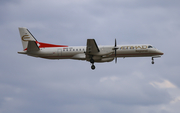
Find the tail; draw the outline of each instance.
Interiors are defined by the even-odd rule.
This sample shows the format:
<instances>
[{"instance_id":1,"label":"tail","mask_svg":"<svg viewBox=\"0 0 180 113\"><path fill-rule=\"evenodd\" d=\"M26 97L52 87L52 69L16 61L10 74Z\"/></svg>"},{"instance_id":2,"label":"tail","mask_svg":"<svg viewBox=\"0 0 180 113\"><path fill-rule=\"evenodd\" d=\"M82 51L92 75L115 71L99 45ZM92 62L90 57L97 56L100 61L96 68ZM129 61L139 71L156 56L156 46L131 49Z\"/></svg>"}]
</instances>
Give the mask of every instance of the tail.
<instances>
[{"instance_id":1,"label":"tail","mask_svg":"<svg viewBox=\"0 0 180 113\"><path fill-rule=\"evenodd\" d=\"M26 54L26 53L40 50L40 48L44 48L57 47L69 47L65 45L57 45L45 43L39 42L37 41L27 28L21 27L20 26L19 30L22 43L23 47L23 51L21 52L17 52L21 54Z\"/></svg>"},{"instance_id":2,"label":"tail","mask_svg":"<svg viewBox=\"0 0 180 113\"><path fill-rule=\"evenodd\" d=\"M23 47L23 50L26 51L28 47L28 45L31 46L29 45L33 45L29 43L35 42L37 41L27 28L20 27L19 30L20 35ZM34 44L35 44L36 43L34 43Z\"/></svg>"}]
</instances>

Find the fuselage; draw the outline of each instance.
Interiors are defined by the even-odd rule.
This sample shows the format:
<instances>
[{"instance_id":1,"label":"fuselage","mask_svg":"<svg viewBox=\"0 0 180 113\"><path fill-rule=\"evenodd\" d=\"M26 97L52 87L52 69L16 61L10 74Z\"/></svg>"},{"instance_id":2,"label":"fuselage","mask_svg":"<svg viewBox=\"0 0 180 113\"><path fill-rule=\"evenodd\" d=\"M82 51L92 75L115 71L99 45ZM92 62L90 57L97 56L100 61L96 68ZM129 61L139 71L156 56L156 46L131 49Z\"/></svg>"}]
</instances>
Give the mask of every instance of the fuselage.
<instances>
[{"instance_id":1,"label":"fuselage","mask_svg":"<svg viewBox=\"0 0 180 113\"><path fill-rule=\"evenodd\" d=\"M46 47L40 48L40 50L39 51L25 52L23 53L25 54L36 57L39 57L49 59L72 59L83 60L87 60L85 53L86 53L86 46L71 46L69 47ZM136 45L117 45L117 50L116 57L159 57L164 54L159 50L152 46L148 44L140 44ZM99 46L98 45L100 52L97 54L93 56L97 56L93 59L96 61L96 59L105 58L112 58L112 60L114 59L115 55L114 50L111 49L115 46ZM98 60L97 61L98 63Z\"/></svg>"}]
</instances>

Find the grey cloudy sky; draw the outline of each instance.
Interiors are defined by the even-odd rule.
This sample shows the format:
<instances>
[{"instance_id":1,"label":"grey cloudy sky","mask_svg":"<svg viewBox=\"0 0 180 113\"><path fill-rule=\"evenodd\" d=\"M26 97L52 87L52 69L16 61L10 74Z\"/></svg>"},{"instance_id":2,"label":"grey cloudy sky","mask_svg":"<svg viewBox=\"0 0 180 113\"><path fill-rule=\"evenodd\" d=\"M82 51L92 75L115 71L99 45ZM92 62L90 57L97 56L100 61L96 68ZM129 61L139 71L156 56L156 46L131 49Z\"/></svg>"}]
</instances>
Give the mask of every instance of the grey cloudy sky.
<instances>
[{"instance_id":1,"label":"grey cloudy sky","mask_svg":"<svg viewBox=\"0 0 180 113\"><path fill-rule=\"evenodd\" d=\"M1 50L0 69L0 113L38 113L40 112L47 113L51 112L56 113L140 113L178 113L180 104L180 60L179 45L180 39L180 1L178 0L126 0L49 0L0 0L0 46ZM113 45L116 38L119 45L122 44L152 44L165 53L161 58L155 59L155 64L151 65L151 58L119 58L117 65L113 62L109 63L96 63L96 70L92 71L90 68L90 63L85 61L63 60L49 60L31 57L17 54L17 51L21 51L22 47L19 34L18 27L27 27L32 33L38 41L56 44L65 44L71 46L76 46L80 45L85 46L87 38L94 38L99 45Z\"/></svg>"}]
</instances>

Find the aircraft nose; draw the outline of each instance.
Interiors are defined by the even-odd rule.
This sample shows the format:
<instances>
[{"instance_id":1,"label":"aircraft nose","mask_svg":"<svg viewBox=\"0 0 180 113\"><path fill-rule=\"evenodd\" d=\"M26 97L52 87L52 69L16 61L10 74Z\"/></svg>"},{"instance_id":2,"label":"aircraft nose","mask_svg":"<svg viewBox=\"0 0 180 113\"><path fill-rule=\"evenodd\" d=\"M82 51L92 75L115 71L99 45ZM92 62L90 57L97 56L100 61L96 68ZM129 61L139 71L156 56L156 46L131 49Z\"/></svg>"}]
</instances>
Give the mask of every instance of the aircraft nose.
<instances>
[{"instance_id":1,"label":"aircraft nose","mask_svg":"<svg viewBox=\"0 0 180 113\"><path fill-rule=\"evenodd\" d=\"M159 55L163 55L164 53L159 50L156 50Z\"/></svg>"}]
</instances>

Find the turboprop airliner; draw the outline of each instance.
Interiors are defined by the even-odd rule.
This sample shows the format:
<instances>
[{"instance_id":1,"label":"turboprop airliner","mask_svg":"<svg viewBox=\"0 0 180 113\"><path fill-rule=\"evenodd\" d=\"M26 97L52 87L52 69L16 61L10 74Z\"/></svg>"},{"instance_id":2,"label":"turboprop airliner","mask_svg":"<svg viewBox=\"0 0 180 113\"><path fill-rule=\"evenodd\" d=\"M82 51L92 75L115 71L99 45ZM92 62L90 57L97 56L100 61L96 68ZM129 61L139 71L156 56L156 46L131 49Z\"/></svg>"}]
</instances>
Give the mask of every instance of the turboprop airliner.
<instances>
[{"instance_id":1,"label":"turboprop airliner","mask_svg":"<svg viewBox=\"0 0 180 113\"><path fill-rule=\"evenodd\" d=\"M103 63L104 62L110 62L114 60L115 60L115 64L117 62L117 58L120 57L124 58L127 57L151 57L152 59L152 64L154 64L154 58L157 58L162 56L163 54L164 53L157 49L153 46L149 44L144 44L124 45L117 45L116 42L116 38L115 41L115 45L109 46L98 46L95 40L96 39L87 39L87 43L86 46L75 46L59 45L44 43L37 41L27 28L21 27L20 26L19 30L22 43L23 47L23 51L17 53L21 54L25 54L30 56L43 58L48 59L68 59L81 60L85 60L91 63L91 69L94 70L95 68L94 62L99 62Z\"/></svg>"}]
</instances>

